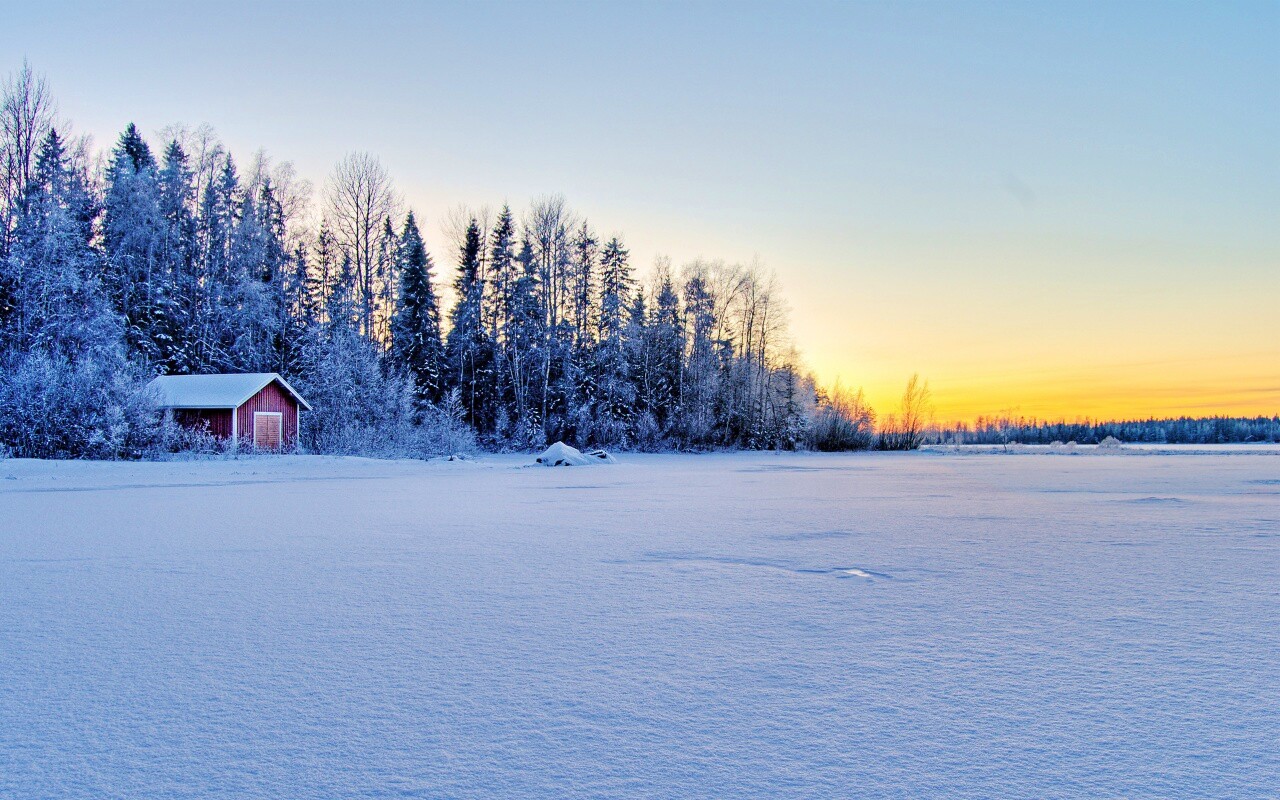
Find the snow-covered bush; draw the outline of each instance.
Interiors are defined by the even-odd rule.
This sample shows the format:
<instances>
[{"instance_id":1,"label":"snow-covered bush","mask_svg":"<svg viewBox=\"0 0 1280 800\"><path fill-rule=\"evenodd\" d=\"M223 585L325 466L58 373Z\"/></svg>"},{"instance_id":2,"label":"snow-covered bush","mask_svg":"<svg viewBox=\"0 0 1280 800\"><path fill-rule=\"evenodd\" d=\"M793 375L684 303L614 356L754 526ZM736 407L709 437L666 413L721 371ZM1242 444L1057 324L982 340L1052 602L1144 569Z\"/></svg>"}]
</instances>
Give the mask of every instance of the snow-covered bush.
<instances>
[{"instance_id":1,"label":"snow-covered bush","mask_svg":"<svg viewBox=\"0 0 1280 800\"><path fill-rule=\"evenodd\" d=\"M419 458L475 450L475 436L464 422L456 393L437 406L419 404L412 381L402 374L384 372L376 346L349 330L337 329L317 350L317 357L308 374L297 379L299 389L314 409L300 416L300 448L312 453L388 457Z\"/></svg>"},{"instance_id":2,"label":"snow-covered bush","mask_svg":"<svg viewBox=\"0 0 1280 800\"><path fill-rule=\"evenodd\" d=\"M633 433L635 448L642 451L655 451L668 448L671 444L664 440L660 426L652 413L646 410L636 417Z\"/></svg>"},{"instance_id":3,"label":"snow-covered bush","mask_svg":"<svg viewBox=\"0 0 1280 800\"><path fill-rule=\"evenodd\" d=\"M474 430L464 421L464 415L458 391L454 390L438 405L425 404L419 411L416 434L418 438L417 448L427 454L451 454L456 455L474 452L477 446Z\"/></svg>"},{"instance_id":4,"label":"snow-covered bush","mask_svg":"<svg viewBox=\"0 0 1280 800\"><path fill-rule=\"evenodd\" d=\"M807 433L807 444L811 449L825 452L868 449L875 443L875 412L867 402L861 389L855 391L844 389L838 381L830 391L821 396Z\"/></svg>"},{"instance_id":5,"label":"snow-covered bush","mask_svg":"<svg viewBox=\"0 0 1280 800\"><path fill-rule=\"evenodd\" d=\"M164 428L154 400L121 360L89 353L75 361L37 351L27 354L11 355L0 368L0 442L17 457L118 459L144 457L164 447Z\"/></svg>"},{"instance_id":6,"label":"snow-covered bush","mask_svg":"<svg viewBox=\"0 0 1280 800\"><path fill-rule=\"evenodd\" d=\"M227 439L217 437L210 432L207 421L200 427L179 425L167 416L163 424L163 439L166 451L171 454L214 455L232 452L234 445Z\"/></svg>"},{"instance_id":7,"label":"snow-covered bush","mask_svg":"<svg viewBox=\"0 0 1280 800\"><path fill-rule=\"evenodd\" d=\"M1099 450L1108 451L1118 451L1123 447L1123 443L1115 437L1109 435L1099 442L1097 446Z\"/></svg>"}]
</instances>

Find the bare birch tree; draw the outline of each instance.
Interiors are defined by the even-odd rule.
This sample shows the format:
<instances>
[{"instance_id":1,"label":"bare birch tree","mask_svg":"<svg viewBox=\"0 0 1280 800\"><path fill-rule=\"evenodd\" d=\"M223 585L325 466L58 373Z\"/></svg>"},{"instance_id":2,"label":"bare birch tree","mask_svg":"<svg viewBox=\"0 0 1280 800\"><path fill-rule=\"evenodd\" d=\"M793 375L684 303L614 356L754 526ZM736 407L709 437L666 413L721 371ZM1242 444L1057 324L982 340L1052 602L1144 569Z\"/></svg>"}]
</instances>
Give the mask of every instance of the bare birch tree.
<instances>
[{"instance_id":1,"label":"bare birch tree","mask_svg":"<svg viewBox=\"0 0 1280 800\"><path fill-rule=\"evenodd\" d=\"M371 337L376 334L375 319L387 311L378 307L386 295L382 283L389 278L380 274L380 247L387 220L397 218L400 204L389 174L377 158L367 153L351 153L338 163L329 179L327 187L327 221L343 254L351 260L356 308L361 333Z\"/></svg>"},{"instance_id":2,"label":"bare birch tree","mask_svg":"<svg viewBox=\"0 0 1280 800\"><path fill-rule=\"evenodd\" d=\"M42 141L55 124L56 108L45 78L35 73L25 59L18 72L8 77L0 88L0 258L7 254L14 223L21 210L25 191L34 171L37 151Z\"/></svg>"}]
</instances>

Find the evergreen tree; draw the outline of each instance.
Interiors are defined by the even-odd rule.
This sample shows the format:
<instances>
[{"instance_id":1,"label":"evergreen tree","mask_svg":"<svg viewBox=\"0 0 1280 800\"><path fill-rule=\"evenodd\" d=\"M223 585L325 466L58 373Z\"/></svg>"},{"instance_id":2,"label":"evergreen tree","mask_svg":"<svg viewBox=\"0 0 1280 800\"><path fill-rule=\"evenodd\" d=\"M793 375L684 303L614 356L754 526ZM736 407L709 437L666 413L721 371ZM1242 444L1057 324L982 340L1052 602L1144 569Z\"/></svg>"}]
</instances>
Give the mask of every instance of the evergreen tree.
<instances>
[{"instance_id":1,"label":"evergreen tree","mask_svg":"<svg viewBox=\"0 0 1280 800\"><path fill-rule=\"evenodd\" d=\"M159 203L163 224L161 233L159 259L167 290L157 298L161 314L154 324L158 366L165 373L189 373L198 369L199 363L195 345L191 338L200 310L200 275L195 263L196 247L195 217L192 209L194 189L186 152L175 140L166 147L158 177Z\"/></svg>"},{"instance_id":2,"label":"evergreen tree","mask_svg":"<svg viewBox=\"0 0 1280 800\"><path fill-rule=\"evenodd\" d=\"M232 157L224 156L211 184L207 187L200 202L200 214L197 222L198 262L201 275L195 303L198 309L195 329L191 336L196 355L193 359L199 372L231 370L234 360L231 351L235 316L234 309L238 293L238 277L234 270L233 247L239 206L239 181Z\"/></svg>"},{"instance_id":3,"label":"evergreen tree","mask_svg":"<svg viewBox=\"0 0 1280 800\"><path fill-rule=\"evenodd\" d=\"M286 248L283 212L270 179L260 181L256 197L246 192L241 198L231 239L222 309L222 340L228 367L231 371L257 372L282 370L283 343L281 338L286 327L287 305L283 289L284 276L290 269L288 252Z\"/></svg>"},{"instance_id":4,"label":"evergreen tree","mask_svg":"<svg viewBox=\"0 0 1280 800\"><path fill-rule=\"evenodd\" d=\"M42 142L22 214L16 225L13 248L3 264L4 283L12 287L13 302L3 321L4 351L18 353L39 350L61 359L112 358L120 355L120 321L111 309L100 282L101 258L92 245L94 218L98 215L88 192L86 175L72 166L59 133L53 128Z\"/></svg>"},{"instance_id":5,"label":"evergreen tree","mask_svg":"<svg viewBox=\"0 0 1280 800\"><path fill-rule=\"evenodd\" d=\"M283 334L282 373L295 376L306 373L307 365L306 359L321 320L319 300L313 293L314 284L311 275L311 269L305 244L299 242L293 251L283 283L286 326Z\"/></svg>"},{"instance_id":6,"label":"evergreen tree","mask_svg":"<svg viewBox=\"0 0 1280 800\"><path fill-rule=\"evenodd\" d=\"M631 421L637 393L631 379L631 366L628 359L628 344L629 310L632 282L629 253L615 236L606 244L600 260L601 284L597 341L593 366L595 436L597 442L604 445L625 444L627 428Z\"/></svg>"},{"instance_id":7,"label":"evergreen tree","mask_svg":"<svg viewBox=\"0 0 1280 800\"><path fill-rule=\"evenodd\" d=\"M584 220L572 240L569 279L571 290L569 322L571 326L576 350L584 354L589 349L593 333L593 320L596 299L594 289L596 282L598 239Z\"/></svg>"},{"instance_id":8,"label":"evergreen tree","mask_svg":"<svg viewBox=\"0 0 1280 800\"><path fill-rule=\"evenodd\" d=\"M487 432L491 414L492 348L483 321L484 284L480 274L481 233L478 222L472 217L468 226L460 252L459 273L454 285L457 301L450 315L451 325L447 340L446 353L452 385L460 390L467 422L479 431Z\"/></svg>"},{"instance_id":9,"label":"evergreen tree","mask_svg":"<svg viewBox=\"0 0 1280 800\"><path fill-rule=\"evenodd\" d=\"M116 151L117 160L124 160L134 173L155 169L156 163L149 146L138 132L135 124L131 122L127 126L118 143Z\"/></svg>"},{"instance_id":10,"label":"evergreen tree","mask_svg":"<svg viewBox=\"0 0 1280 800\"><path fill-rule=\"evenodd\" d=\"M397 306L391 329L392 345L391 354L394 365L411 374L419 397L435 404L444 397L443 355L438 304L432 282L432 261L425 248L414 214L409 212L399 240L396 257L400 284Z\"/></svg>"},{"instance_id":11,"label":"evergreen tree","mask_svg":"<svg viewBox=\"0 0 1280 800\"><path fill-rule=\"evenodd\" d=\"M540 411L544 406L546 349L546 325L543 313L543 302L533 244L527 234L522 240L516 263L518 274L512 284L505 313L503 334L505 379L511 390L510 427L512 440L522 445L543 445L547 438Z\"/></svg>"},{"instance_id":12,"label":"evergreen tree","mask_svg":"<svg viewBox=\"0 0 1280 800\"><path fill-rule=\"evenodd\" d=\"M106 261L106 288L116 311L125 321L129 352L146 364L160 367L171 350L168 337L174 323L168 317L172 309L170 300L174 296L173 277L165 260L165 234L167 226L160 204L160 191L155 162L149 147L131 122L117 142L107 173L107 188L103 226Z\"/></svg>"},{"instance_id":13,"label":"evergreen tree","mask_svg":"<svg viewBox=\"0 0 1280 800\"><path fill-rule=\"evenodd\" d=\"M23 457L112 458L138 454L158 429L156 416L124 357L122 328L100 283L101 259L93 244L97 206L92 200L84 171L71 163L59 134L52 128L42 142L8 255L0 264L0 278L14 290L13 304L0 322L0 445Z\"/></svg>"},{"instance_id":14,"label":"evergreen tree","mask_svg":"<svg viewBox=\"0 0 1280 800\"><path fill-rule=\"evenodd\" d=\"M678 424L678 416L683 400L685 335L679 297L670 275L665 274L659 287L653 318L646 329L645 346L650 367L650 377L646 384L645 406L654 414L658 429L664 437Z\"/></svg>"},{"instance_id":15,"label":"evergreen tree","mask_svg":"<svg viewBox=\"0 0 1280 800\"><path fill-rule=\"evenodd\" d=\"M308 277L309 285L309 294L317 310L317 316L322 322L325 317L328 299L338 275L339 263L338 247L334 236L326 224L322 222L315 242L314 263Z\"/></svg>"},{"instance_id":16,"label":"evergreen tree","mask_svg":"<svg viewBox=\"0 0 1280 800\"><path fill-rule=\"evenodd\" d=\"M507 310L510 305L510 296L514 283L518 279L515 248L515 223L510 207L504 204L495 223L490 239L488 275L486 283L490 293L486 308L491 309L487 315L492 339L496 342L501 342L507 321Z\"/></svg>"},{"instance_id":17,"label":"evergreen tree","mask_svg":"<svg viewBox=\"0 0 1280 800\"><path fill-rule=\"evenodd\" d=\"M700 446L713 443L712 435L717 425L716 403L722 343L713 337L716 321L715 300L708 283L707 275L699 269L687 280L684 289L684 308L688 323L688 353L679 408L679 427L686 445Z\"/></svg>"}]
</instances>

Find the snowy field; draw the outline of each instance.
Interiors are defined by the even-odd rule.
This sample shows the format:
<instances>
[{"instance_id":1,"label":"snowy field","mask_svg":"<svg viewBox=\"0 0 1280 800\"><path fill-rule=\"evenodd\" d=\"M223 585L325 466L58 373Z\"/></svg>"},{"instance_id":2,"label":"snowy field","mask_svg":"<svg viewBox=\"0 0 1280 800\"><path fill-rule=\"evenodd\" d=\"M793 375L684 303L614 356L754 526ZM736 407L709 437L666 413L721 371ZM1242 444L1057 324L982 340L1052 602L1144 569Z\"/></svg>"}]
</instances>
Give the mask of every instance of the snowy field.
<instances>
[{"instance_id":1,"label":"snowy field","mask_svg":"<svg viewBox=\"0 0 1280 800\"><path fill-rule=\"evenodd\" d=\"M411 463L301 457L149 464L0 461L0 798L468 798L655 797L1262 798L1280 793L1280 449L1140 453L623 456L617 466L519 469L531 458L489 457L473 463Z\"/></svg>"}]
</instances>

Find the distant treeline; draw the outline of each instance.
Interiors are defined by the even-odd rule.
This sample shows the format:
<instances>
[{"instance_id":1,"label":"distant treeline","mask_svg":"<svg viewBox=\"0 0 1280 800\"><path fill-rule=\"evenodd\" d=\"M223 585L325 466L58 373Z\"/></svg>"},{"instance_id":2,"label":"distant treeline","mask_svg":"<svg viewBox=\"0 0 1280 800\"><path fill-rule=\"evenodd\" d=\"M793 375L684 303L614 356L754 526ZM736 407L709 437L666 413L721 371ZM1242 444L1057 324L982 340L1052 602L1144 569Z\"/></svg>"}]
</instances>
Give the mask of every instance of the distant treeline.
<instances>
[{"instance_id":1,"label":"distant treeline","mask_svg":"<svg viewBox=\"0 0 1280 800\"><path fill-rule=\"evenodd\" d=\"M1182 444L1256 443L1280 443L1280 416L1247 418L1241 417L1188 417L1118 421L1059 421L1053 422L1017 417L979 417L972 425L964 424L938 430L939 441L981 444L1003 444L1014 442L1025 444L1047 444L1073 441L1079 444L1094 444L1109 436L1124 442Z\"/></svg>"}]
</instances>

